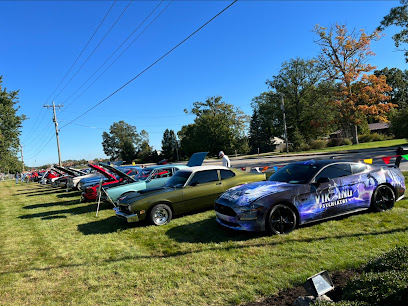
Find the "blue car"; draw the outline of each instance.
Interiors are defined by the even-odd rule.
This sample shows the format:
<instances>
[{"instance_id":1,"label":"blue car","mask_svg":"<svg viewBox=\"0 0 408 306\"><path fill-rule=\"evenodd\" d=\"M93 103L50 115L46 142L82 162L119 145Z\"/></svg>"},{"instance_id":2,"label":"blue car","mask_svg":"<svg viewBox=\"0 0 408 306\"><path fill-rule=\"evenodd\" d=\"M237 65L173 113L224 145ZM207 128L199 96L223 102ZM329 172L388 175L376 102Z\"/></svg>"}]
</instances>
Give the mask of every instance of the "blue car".
<instances>
[{"instance_id":1,"label":"blue car","mask_svg":"<svg viewBox=\"0 0 408 306\"><path fill-rule=\"evenodd\" d=\"M255 231L266 231L272 234L283 234L291 232L296 226L324 219L368 209L379 212L391 209L395 202L403 198L406 189L405 184L405 179L399 168L392 166L377 166L354 162L331 160L320 160L318 161L296 162L284 167L275 173L265 182L258 182L239 186L229 189L216 200L215 207L217 222L224 226L238 230Z\"/></svg>"}]
</instances>

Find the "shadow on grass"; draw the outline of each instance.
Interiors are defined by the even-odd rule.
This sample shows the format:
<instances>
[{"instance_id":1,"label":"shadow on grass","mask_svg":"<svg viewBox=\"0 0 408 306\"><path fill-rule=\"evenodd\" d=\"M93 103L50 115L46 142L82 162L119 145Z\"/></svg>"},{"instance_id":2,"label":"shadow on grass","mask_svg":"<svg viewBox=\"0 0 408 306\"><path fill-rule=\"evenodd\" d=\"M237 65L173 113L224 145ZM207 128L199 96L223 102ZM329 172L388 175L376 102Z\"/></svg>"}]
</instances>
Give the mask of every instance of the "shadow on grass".
<instances>
[{"instance_id":1,"label":"shadow on grass","mask_svg":"<svg viewBox=\"0 0 408 306\"><path fill-rule=\"evenodd\" d=\"M43 219L56 216L68 214L73 215L86 214L84 213L96 212L97 204L98 203L91 203L91 204L84 206L78 206L73 208L57 210L50 211L39 213L20 216L21 217L18 218L23 219L42 218ZM100 206L100 210L112 209L112 205L104 202ZM79 204L78 201L70 201L68 202L64 202L60 204L63 205L71 205L68 203L75 204ZM50 204L52 203L48 203L46 204ZM55 205L55 203L51 204Z\"/></svg>"},{"instance_id":2,"label":"shadow on grass","mask_svg":"<svg viewBox=\"0 0 408 306\"><path fill-rule=\"evenodd\" d=\"M66 198L75 197L79 197L81 196L81 192L79 191L71 191L73 192L68 192L62 193L57 195L58 198Z\"/></svg>"},{"instance_id":3,"label":"shadow on grass","mask_svg":"<svg viewBox=\"0 0 408 306\"><path fill-rule=\"evenodd\" d=\"M103 234L107 234L116 232L119 230L125 230L131 228L139 227L144 225L143 222L137 223L128 224L125 220L120 219L115 216L113 216L106 219L101 220L78 225L78 230L85 235Z\"/></svg>"},{"instance_id":4,"label":"shadow on grass","mask_svg":"<svg viewBox=\"0 0 408 306\"><path fill-rule=\"evenodd\" d=\"M59 219L66 219L66 216L51 216L49 217L43 217L42 220L46 220Z\"/></svg>"},{"instance_id":5,"label":"shadow on grass","mask_svg":"<svg viewBox=\"0 0 408 306\"><path fill-rule=\"evenodd\" d=\"M50 189L46 188L48 189L40 190L33 190L30 192L26 192L22 193L17 191L16 194L18 195L35 196L42 195L55 194L59 193L64 192L64 190Z\"/></svg>"},{"instance_id":6,"label":"shadow on grass","mask_svg":"<svg viewBox=\"0 0 408 306\"><path fill-rule=\"evenodd\" d=\"M336 239L351 238L375 236L385 235L408 231L408 227L404 227L402 228L376 232L372 233L359 233L349 234L329 235L317 238L293 239L288 235L285 240L279 241L274 241L273 237L271 237L271 242L239 244L228 244L222 248L218 245L214 247L191 250L170 252L166 253L142 255L140 256L125 256L117 258L112 258L100 261L98 264L117 262L121 262L141 259L164 258L171 258L193 254L216 251L222 251L237 250L256 247L277 246L284 244L293 242L300 243L307 243L327 240L328 239ZM65 264L40 268L33 268L10 271L0 272L0 275L3 275L17 273L25 273L31 271L50 271L54 269L62 269L92 266L96 263L92 262L85 262L78 264Z\"/></svg>"},{"instance_id":7,"label":"shadow on grass","mask_svg":"<svg viewBox=\"0 0 408 306\"><path fill-rule=\"evenodd\" d=\"M215 216L208 219L172 228L165 233L170 238L171 238L178 242L197 243L218 243L228 241L243 241L260 237L265 235L265 233L250 232L238 231L224 227L218 224L215 220Z\"/></svg>"},{"instance_id":8,"label":"shadow on grass","mask_svg":"<svg viewBox=\"0 0 408 306\"><path fill-rule=\"evenodd\" d=\"M36 204L24 206L23 209L33 209L50 207L61 206L76 205L80 204L80 200L78 199L76 199L74 200L62 202L53 202Z\"/></svg>"}]
</instances>

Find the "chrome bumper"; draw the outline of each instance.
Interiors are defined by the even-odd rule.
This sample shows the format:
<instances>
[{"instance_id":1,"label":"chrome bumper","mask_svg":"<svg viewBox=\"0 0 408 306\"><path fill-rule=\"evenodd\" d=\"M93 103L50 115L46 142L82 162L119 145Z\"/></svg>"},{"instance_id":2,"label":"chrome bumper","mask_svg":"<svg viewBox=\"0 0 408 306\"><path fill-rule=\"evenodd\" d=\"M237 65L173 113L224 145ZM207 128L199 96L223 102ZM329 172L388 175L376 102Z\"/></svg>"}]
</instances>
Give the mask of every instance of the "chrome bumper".
<instances>
[{"instance_id":1,"label":"chrome bumper","mask_svg":"<svg viewBox=\"0 0 408 306\"><path fill-rule=\"evenodd\" d=\"M126 221L129 222L138 222L139 220L138 216L137 214L129 215L124 213L120 211L119 207L115 207L114 210L116 214L116 216L120 218L128 220Z\"/></svg>"}]
</instances>

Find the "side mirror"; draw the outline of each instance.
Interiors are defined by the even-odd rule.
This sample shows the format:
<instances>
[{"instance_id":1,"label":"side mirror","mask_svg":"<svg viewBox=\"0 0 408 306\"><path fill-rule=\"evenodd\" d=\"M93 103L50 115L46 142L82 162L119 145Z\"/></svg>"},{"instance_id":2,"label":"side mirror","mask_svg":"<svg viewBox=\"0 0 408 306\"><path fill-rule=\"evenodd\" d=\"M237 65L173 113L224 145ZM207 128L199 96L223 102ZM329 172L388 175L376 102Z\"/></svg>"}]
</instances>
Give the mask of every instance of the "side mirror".
<instances>
[{"instance_id":1,"label":"side mirror","mask_svg":"<svg viewBox=\"0 0 408 306\"><path fill-rule=\"evenodd\" d=\"M316 182L318 185L323 183L327 183L331 180L327 177L320 177Z\"/></svg>"}]
</instances>

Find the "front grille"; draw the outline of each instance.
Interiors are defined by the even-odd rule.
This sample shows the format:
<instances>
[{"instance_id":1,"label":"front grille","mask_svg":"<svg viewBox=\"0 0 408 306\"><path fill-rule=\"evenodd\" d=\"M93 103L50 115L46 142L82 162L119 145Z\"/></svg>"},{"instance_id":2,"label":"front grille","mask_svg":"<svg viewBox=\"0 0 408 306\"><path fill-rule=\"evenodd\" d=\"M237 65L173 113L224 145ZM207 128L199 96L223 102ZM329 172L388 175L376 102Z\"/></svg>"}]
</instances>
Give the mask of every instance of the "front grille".
<instances>
[{"instance_id":1,"label":"front grille","mask_svg":"<svg viewBox=\"0 0 408 306\"><path fill-rule=\"evenodd\" d=\"M119 211L123 212L124 213L129 215L133 213L129 210L129 209L127 205L126 206L122 205L117 206L119 207Z\"/></svg>"},{"instance_id":2,"label":"front grille","mask_svg":"<svg viewBox=\"0 0 408 306\"><path fill-rule=\"evenodd\" d=\"M236 215L235 211L230 207L222 205L222 204L215 203L215 208L214 206L215 211L220 213L221 214L233 217L237 216Z\"/></svg>"}]
</instances>

